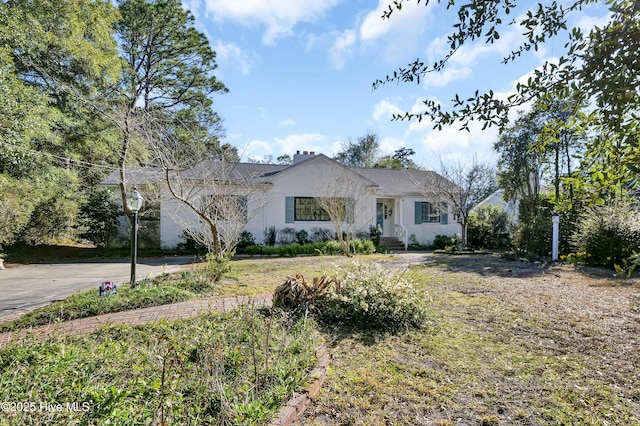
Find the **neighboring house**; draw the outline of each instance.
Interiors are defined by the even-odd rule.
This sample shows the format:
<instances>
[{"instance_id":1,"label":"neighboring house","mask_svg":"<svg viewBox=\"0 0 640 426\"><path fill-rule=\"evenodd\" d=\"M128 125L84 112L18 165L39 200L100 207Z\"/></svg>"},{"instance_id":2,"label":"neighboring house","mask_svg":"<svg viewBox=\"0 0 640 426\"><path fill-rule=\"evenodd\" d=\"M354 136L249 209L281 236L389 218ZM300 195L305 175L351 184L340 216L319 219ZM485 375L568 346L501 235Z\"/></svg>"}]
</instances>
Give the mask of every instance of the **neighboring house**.
<instances>
[{"instance_id":1,"label":"neighboring house","mask_svg":"<svg viewBox=\"0 0 640 426\"><path fill-rule=\"evenodd\" d=\"M234 164L233 176L250 184L254 190L249 198L244 204L250 213L244 230L251 232L257 243L262 243L266 229L273 227L277 230L292 228L296 231L305 230L311 235L313 229L325 228L335 232L334 226L317 202L318 197L340 197L345 199L345 209L349 211L347 217L352 225L351 229L368 234L371 227L379 227L382 231L382 236L397 240L406 248L412 234L420 244L430 244L437 234L452 235L459 231L459 225L452 220L452 212L448 211L446 203L424 197L426 182L444 179L435 172L417 170L347 167L324 155L306 151L298 152L294 156L293 165L278 165L247 163ZM159 237L161 248L172 248L184 241L180 215L185 214L185 207L168 193L162 179L162 174L158 169L130 168L127 172L127 184L142 187L150 182L156 187L158 195L154 207L159 209ZM118 174L116 170L100 184L118 191L119 185ZM196 172L190 178L195 179Z\"/></svg>"},{"instance_id":2,"label":"neighboring house","mask_svg":"<svg viewBox=\"0 0 640 426\"><path fill-rule=\"evenodd\" d=\"M516 224L518 220L518 212L519 200L509 201L504 201L504 191L500 189L494 192L473 207L472 211L475 211L479 208L485 205L490 205L500 207L507 215L511 224Z\"/></svg>"}]
</instances>

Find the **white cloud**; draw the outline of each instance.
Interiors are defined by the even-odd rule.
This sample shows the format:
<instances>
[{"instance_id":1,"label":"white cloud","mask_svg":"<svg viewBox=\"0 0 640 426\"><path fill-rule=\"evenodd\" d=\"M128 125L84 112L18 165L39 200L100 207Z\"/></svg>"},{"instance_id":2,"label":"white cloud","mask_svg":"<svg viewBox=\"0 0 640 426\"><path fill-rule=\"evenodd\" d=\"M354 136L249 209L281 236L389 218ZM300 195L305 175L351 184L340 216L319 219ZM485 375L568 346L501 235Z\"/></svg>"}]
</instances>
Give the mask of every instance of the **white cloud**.
<instances>
[{"instance_id":1,"label":"white cloud","mask_svg":"<svg viewBox=\"0 0 640 426\"><path fill-rule=\"evenodd\" d=\"M296 121L292 119L284 119L286 120L282 120L277 123L281 126L294 126L296 125Z\"/></svg>"},{"instance_id":2,"label":"white cloud","mask_svg":"<svg viewBox=\"0 0 640 426\"><path fill-rule=\"evenodd\" d=\"M321 152L331 158L336 154L341 151L342 151L344 145L345 145L346 141L338 140L335 141L329 145L329 151L327 152Z\"/></svg>"},{"instance_id":3,"label":"white cloud","mask_svg":"<svg viewBox=\"0 0 640 426\"><path fill-rule=\"evenodd\" d=\"M262 39L263 44L274 45L278 39L293 35L293 29L299 22L314 22L342 0L307 0L303 1L297 0L206 0L207 11L218 21L230 20L248 26L259 24L266 26Z\"/></svg>"},{"instance_id":4,"label":"white cloud","mask_svg":"<svg viewBox=\"0 0 640 426\"><path fill-rule=\"evenodd\" d=\"M479 58L484 59L492 55L500 56L500 59L508 55L519 46L525 37L519 31L518 27L512 26L502 30L499 39L494 41L494 43L486 43L484 39L477 40L470 44L466 44L459 49L450 60L450 64L461 67L469 67L477 62Z\"/></svg>"},{"instance_id":5,"label":"white cloud","mask_svg":"<svg viewBox=\"0 0 640 426\"><path fill-rule=\"evenodd\" d=\"M314 133L306 133L304 134L290 134L283 138L274 138L275 143L280 146L280 152L291 155L297 151L313 151L317 153L321 153L321 148L327 143L327 138L325 135Z\"/></svg>"},{"instance_id":6,"label":"white cloud","mask_svg":"<svg viewBox=\"0 0 640 426\"><path fill-rule=\"evenodd\" d=\"M237 67L243 75L249 75L252 67L258 60L255 54L250 54L234 43L223 43L222 41L218 40L214 48L217 60L220 65L223 65Z\"/></svg>"},{"instance_id":7,"label":"white cloud","mask_svg":"<svg viewBox=\"0 0 640 426\"><path fill-rule=\"evenodd\" d=\"M268 141L255 139L248 142L244 149L240 149L240 156L246 159L250 158L257 159L262 158L266 155L273 155L272 145L274 145Z\"/></svg>"},{"instance_id":8,"label":"white cloud","mask_svg":"<svg viewBox=\"0 0 640 426\"><path fill-rule=\"evenodd\" d=\"M471 67L463 67L457 68L449 66L440 72L432 72L422 77L421 82L426 87L443 87L452 82L457 81L471 77L473 72Z\"/></svg>"},{"instance_id":9,"label":"white cloud","mask_svg":"<svg viewBox=\"0 0 640 426\"><path fill-rule=\"evenodd\" d=\"M386 99L380 101L374 105L374 110L372 116L375 121L379 123L383 122L387 122L391 119L394 114L402 114L404 111L399 107L388 100Z\"/></svg>"},{"instance_id":10,"label":"white cloud","mask_svg":"<svg viewBox=\"0 0 640 426\"><path fill-rule=\"evenodd\" d=\"M427 6L423 3L405 2L401 11L395 11L390 19L383 19L382 16L384 11L388 9L389 0L379 0L378 6L366 16L359 28L359 37L365 42L379 39L390 33L411 33L418 34L422 32L427 22L427 17L433 6Z\"/></svg>"},{"instance_id":11,"label":"white cloud","mask_svg":"<svg viewBox=\"0 0 640 426\"><path fill-rule=\"evenodd\" d=\"M379 148L381 155L390 155L394 153L398 149L405 146L405 142L399 138L393 137L384 137L379 140Z\"/></svg>"},{"instance_id":12,"label":"white cloud","mask_svg":"<svg viewBox=\"0 0 640 426\"><path fill-rule=\"evenodd\" d=\"M612 13L605 5L599 4L593 4L586 7L580 13L574 14L570 17L575 18L574 21L569 23L571 27L577 27L581 28L583 32L587 33L595 27L604 27L611 19Z\"/></svg>"},{"instance_id":13,"label":"white cloud","mask_svg":"<svg viewBox=\"0 0 640 426\"><path fill-rule=\"evenodd\" d=\"M436 2L429 2L428 6L423 2L419 3L409 2L403 3L402 11L397 11L388 19L382 19L383 12L388 8L389 0L379 0L378 6L367 14L359 26L358 31L358 37L364 48L375 49L380 52L380 57L387 63L397 65L398 61L403 62L414 56L416 47L421 40L421 36L433 21L430 15Z\"/></svg>"},{"instance_id":14,"label":"white cloud","mask_svg":"<svg viewBox=\"0 0 640 426\"><path fill-rule=\"evenodd\" d=\"M441 130L432 130L424 135L421 139L422 146L430 159L429 166L437 169L441 159L445 164L454 161L469 164L475 155L479 162L484 162L495 163L495 154L493 151L493 144L496 140L498 136L498 129L494 127L482 131L482 123L477 122L473 122L469 124L470 131L460 130L455 126L446 127Z\"/></svg>"},{"instance_id":15,"label":"white cloud","mask_svg":"<svg viewBox=\"0 0 640 426\"><path fill-rule=\"evenodd\" d=\"M339 69L343 68L346 61L345 57L351 52L353 46L356 42L356 31L349 29L341 33L336 35L335 40L328 53L332 64L334 68Z\"/></svg>"},{"instance_id":16,"label":"white cloud","mask_svg":"<svg viewBox=\"0 0 640 426\"><path fill-rule=\"evenodd\" d=\"M405 134L406 137L415 132L419 133L432 130L433 126L433 123L430 118L426 117L421 120L414 119L411 121ZM420 98L415 100L414 104L411 107L408 112L412 114L419 114L425 112L424 99ZM435 101L439 101L437 99L433 98L431 99Z\"/></svg>"}]
</instances>

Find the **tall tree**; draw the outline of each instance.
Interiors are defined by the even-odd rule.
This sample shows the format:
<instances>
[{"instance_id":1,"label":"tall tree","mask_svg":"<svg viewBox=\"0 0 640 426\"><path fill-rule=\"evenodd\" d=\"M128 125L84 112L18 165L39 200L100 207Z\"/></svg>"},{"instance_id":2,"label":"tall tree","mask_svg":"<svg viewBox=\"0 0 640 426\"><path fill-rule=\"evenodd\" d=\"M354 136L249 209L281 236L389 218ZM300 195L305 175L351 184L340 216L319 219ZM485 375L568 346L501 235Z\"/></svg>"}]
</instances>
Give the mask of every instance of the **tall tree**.
<instances>
[{"instance_id":1,"label":"tall tree","mask_svg":"<svg viewBox=\"0 0 640 426\"><path fill-rule=\"evenodd\" d=\"M48 107L49 112L41 116L46 119L49 132L44 138L30 138L30 148L73 160L85 161L94 159L91 153L108 154L110 138L100 131L100 127L82 102L82 98L99 93L109 84L117 80L121 68L117 54L113 26L119 16L115 7L109 1L75 0L25 0L21 1L8 1L0 6L0 10L8 25L0 31L0 37L10 53L11 65L21 83L39 92L43 99L37 104Z\"/></svg>"},{"instance_id":2,"label":"tall tree","mask_svg":"<svg viewBox=\"0 0 640 426\"><path fill-rule=\"evenodd\" d=\"M334 159L344 165L356 167L374 167L379 148L379 141L377 135L373 134L367 134L359 138L355 143L350 140L342 145L342 150L337 153L334 157Z\"/></svg>"},{"instance_id":3,"label":"tall tree","mask_svg":"<svg viewBox=\"0 0 640 426\"><path fill-rule=\"evenodd\" d=\"M73 219L79 200L78 194L82 183L78 178L86 176L88 154L92 151L101 152L105 139L99 132L79 132L93 120L85 115L82 106L67 88L84 94L97 91L118 72L118 60L113 35L113 24L119 14L109 1L79 0L8 0L0 3L0 90L0 145L0 192L7 195L0 200L0 204L15 203L22 208L15 220L7 220L3 242L10 243L18 237L39 243L45 238L68 230L68 220Z\"/></svg>"},{"instance_id":4,"label":"tall tree","mask_svg":"<svg viewBox=\"0 0 640 426\"><path fill-rule=\"evenodd\" d=\"M539 150L534 149L538 135L542 131L543 125L535 114L521 112L513 125L504 129L500 133L499 138L494 145L494 149L499 155L497 164L498 172L497 177L499 186L504 190L504 196L507 201L520 200L524 199L531 200L537 199L541 190L543 169L545 160L544 153Z\"/></svg>"},{"instance_id":5,"label":"tall tree","mask_svg":"<svg viewBox=\"0 0 640 426\"><path fill-rule=\"evenodd\" d=\"M153 153L148 151L150 141L156 144L163 142L189 145L192 149L196 143L202 144L196 149L202 153L215 150L219 144L218 136L222 133L220 116L212 110L212 95L226 92L227 88L213 75L216 68L215 54L204 35L195 29L193 14L183 9L180 0L120 0L118 4L122 19L117 26L121 55L127 64L121 86L120 112L116 111L114 116L121 133L121 144L119 161L121 195L124 201L128 189L125 166L137 162L153 162ZM162 133L155 133L159 122L164 129L173 128L171 138L163 139Z\"/></svg>"}]
</instances>

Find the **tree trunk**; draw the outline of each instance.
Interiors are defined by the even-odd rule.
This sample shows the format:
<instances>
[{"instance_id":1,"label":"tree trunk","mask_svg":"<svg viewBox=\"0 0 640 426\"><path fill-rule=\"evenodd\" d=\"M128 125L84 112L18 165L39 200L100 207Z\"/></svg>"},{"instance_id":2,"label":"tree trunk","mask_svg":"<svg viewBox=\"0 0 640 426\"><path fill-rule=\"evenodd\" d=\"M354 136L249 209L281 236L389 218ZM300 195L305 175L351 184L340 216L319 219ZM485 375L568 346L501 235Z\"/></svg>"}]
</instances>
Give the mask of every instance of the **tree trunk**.
<instances>
[{"instance_id":1,"label":"tree trunk","mask_svg":"<svg viewBox=\"0 0 640 426\"><path fill-rule=\"evenodd\" d=\"M208 220L207 220L210 230L212 237L212 242L213 246L212 247L214 255L219 256L223 255L222 254L222 250L221 246L220 237L217 227L215 224Z\"/></svg>"},{"instance_id":2,"label":"tree trunk","mask_svg":"<svg viewBox=\"0 0 640 426\"><path fill-rule=\"evenodd\" d=\"M467 248L467 229L468 227L467 220L464 220L464 221L460 223L462 232L461 233L461 247L463 250Z\"/></svg>"}]
</instances>

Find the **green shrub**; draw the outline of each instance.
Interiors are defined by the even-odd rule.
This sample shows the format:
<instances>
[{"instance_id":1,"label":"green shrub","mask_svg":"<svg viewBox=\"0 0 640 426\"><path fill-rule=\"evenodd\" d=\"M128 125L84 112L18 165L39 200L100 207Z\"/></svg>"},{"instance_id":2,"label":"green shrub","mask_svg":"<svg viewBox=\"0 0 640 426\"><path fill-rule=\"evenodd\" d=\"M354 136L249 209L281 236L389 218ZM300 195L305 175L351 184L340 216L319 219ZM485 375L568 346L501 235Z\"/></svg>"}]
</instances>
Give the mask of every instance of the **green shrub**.
<instances>
[{"instance_id":1,"label":"green shrub","mask_svg":"<svg viewBox=\"0 0 640 426\"><path fill-rule=\"evenodd\" d=\"M369 230L369 237L375 246L375 247L379 247L382 235L383 232L381 227L379 225L377 226L370 225Z\"/></svg>"},{"instance_id":2,"label":"green shrub","mask_svg":"<svg viewBox=\"0 0 640 426\"><path fill-rule=\"evenodd\" d=\"M87 202L81 207L80 216L84 230L80 237L88 239L100 247L109 247L112 238L116 236L118 232L118 218L120 211L115 194L107 189L97 189L89 195Z\"/></svg>"},{"instance_id":3,"label":"green shrub","mask_svg":"<svg viewBox=\"0 0 640 426\"><path fill-rule=\"evenodd\" d=\"M276 235L277 235L275 226L271 226L267 228L266 228L264 232L264 244L271 247L275 245L276 241Z\"/></svg>"},{"instance_id":4,"label":"green shrub","mask_svg":"<svg viewBox=\"0 0 640 426\"><path fill-rule=\"evenodd\" d=\"M549 255L551 251L552 229L552 215L553 207L548 198L539 198L541 199L527 200L522 200L519 205L519 220L513 236L513 247L517 253L521 253L531 260L540 257Z\"/></svg>"},{"instance_id":5,"label":"green shrub","mask_svg":"<svg viewBox=\"0 0 640 426\"><path fill-rule=\"evenodd\" d=\"M182 275L182 279L177 282L177 287L181 289L187 290L193 293L198 294L204 294L210 292L212 289L212 283L204 274L200 273L193 273L190 271L186 271Z\"/></svg>"},{"instance_id":6,"label":"green shrub","mask_svg":"<svg viewBox=\"0 0 640 426\"><path fill-rule=\"evenodd\" d=\"M361 262L355 261L349 268L342 270L338 269L335 276L342 282L339 292L332 288L327 292L325 296L314 303L321 320L330 323L350 327L384 330L423 326L429 320L430 316L425 304L426 295L417 289L416 284L408 280L403 273L395 272L390 272L377 263Z\"/></svg>"},{"instance_id":7,"label":"green shrub","mask_svg":"<svg viewBox=\"0 0 640 426\"><path fill-rule=\"evenodd\" d=\"M249 246L251 246L255 245L255 239L252 233L248 231L245 230L240 234L237 245L237 249L243 249Z\"/></svg>"},{"instance_id":8,"label":"green shrub","mask_svg":"<svg viewBox=\"0 0 640 426\"><path fill-rule=\"evenodd\" d=\"M183 250L191 252L206 252L206 247L202 244L196 241L190 233L183 231L180 237L184 242L178 244L177 246L178 250Z\"/></svg>"},{"instance_id":9,"label":"green shrub","mask_svg":"<svg viewBox=\"0 0 640 426\"><path fill-rule=\"evenodd\" d=\"M329 228L312 227L311 230L310 240L313 242L325 242L329 241L333 239L334 234Z\"/></svg>"},{"instance_id":10,"label":"green shrub","mask_svg":"<svg viewBox=\"0 0 640 426\"><path fill-rule=\"evenodd\" d=\"M285 227L277 232L277 233L279 237L278 243L281 245L285 245L290 244L294 242L296 238L296 232L295 228L289 227Z\"/></svg>"},{"instance_id":11,"label":"green shrub","mask_svg":"<svg viewBox=\"0 0 640 426\"><path fill-rule=\"evenodd\" d=\"M509 220L507 214L499 206L485 205L470 214L469 219L467 233L467 243L470 247L487 248L499 248L502 244L501 240L503 235L508 231Z\"/></svg>"},{"instance_id":12,"label":"green shrub","mask_svg":"<svg viewBox=\"0 0 640 426\"><path fill-rule=\"evenodd\" d=\"M250 245L241 249L238 250L239 253L243 253L252 256L262 254L263 250L263 248L259 246L254 244L255 245Z\"/></svg>"},{"instance_id":13,"label":"green shrub","mask_svg":"<svg viewBox=\"0 0 640 426\"><path fill-rule=\"evenodd\" d=\"M586 210L579 218L577 229L572 238L572 242L577 252L584 253L583 262L589 265L612 267L622 264L624 259L628 259L635 251L640 251L640 214L627 203L622 202L603 206L596 206Z\"/></svg>"},{"instance_id":14,"label":"green shrub","mask_svg":"<svg viewBox=\"0 0 640 426\"><path fill-rule=\"evenodd\" d=\"M359 254L371 254L376 251L376 247L373 241L364 239L353 239L352 244L353 252Z\"/></svg>"},{"instance_id":15,"label":"green shrub","mask_svg":"<svg viewBox=\"0 0 640 426\"><path fill-rule=\"evenodd\" d=\"M237 251L241 254L254 255L277 256L289 257L301 255L338 255L343 253L342 249L338 241L332 240L327 242L313 242L302 245L298 243L294 243L275 246L267 246L263 247L255 245L249 246ZM356 239L352 240L353 253L364 254L371 254L375 252L375 247L371 241L364 239Z\"/></svg>"},{"instance_id":16,"label":"green shrub","mask_svg":"<svg viewBox=\"0 0 640 426\"><path fill-rule=\"evenodd\" d=\"M205 265L203 269L206 278L215 282L219 281L223 276L231 270L231 265L230 260L228 257L212 254L214 253L208 253L206 256L206 261Z\"/></svg>"},{"instance_id":17,"label":"green shrub","mask_svg":"<svg viewBox=\"0 0 640 426\"><path fill-rule=\"evenodd\" d=\"M433 241L432 245L434 250L443 250L448 247L455 246L457 242L456 236L436 235Z\"/></svg>"},{"instance_id":18,"label":"green shrub","mask_svg":"<svg viewBox=\"0 0 640 426\"><path fill-rule=\"evenodd\" d=\"M340 244L337 240L331 240L323 244L322 253L328 255L336 255L344 253Z\"/></svg>"},{"instance_id":19,"label":"green shrub","mask_svg":"<svg viewBox=\"0 0 640 426\"><path fill-rule=\"evenodd\" d=\"M309 238L308 234L306 230L301 230L296 233L296 241L301 245L303 245L309 242Z\"/></svg>"}]
</instances>

